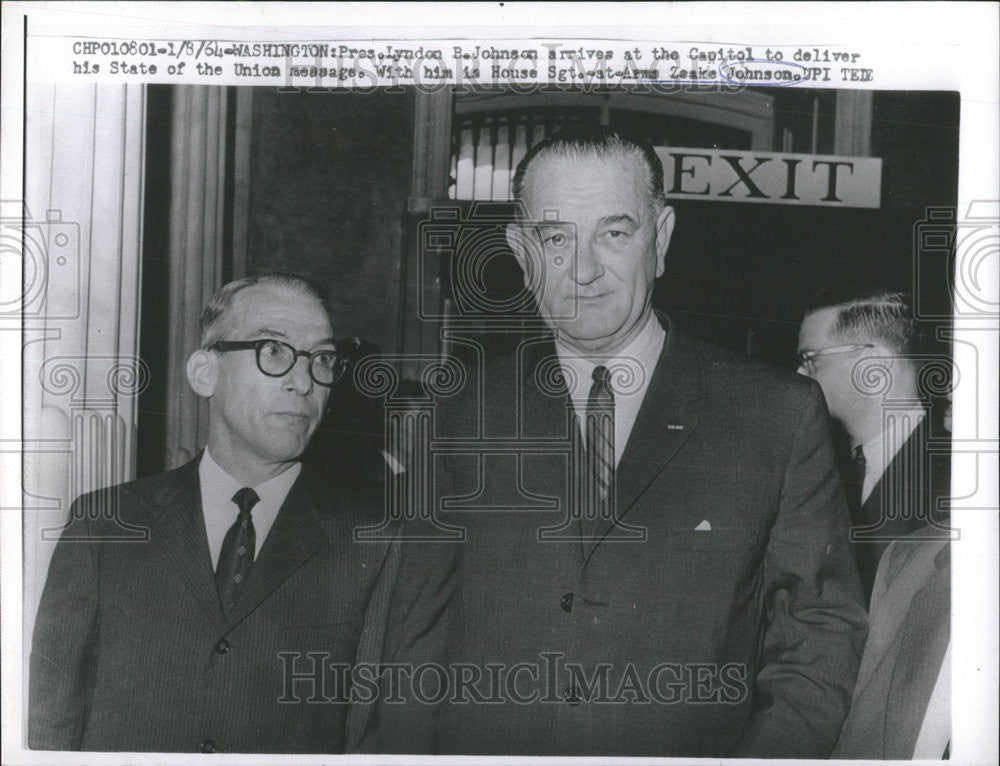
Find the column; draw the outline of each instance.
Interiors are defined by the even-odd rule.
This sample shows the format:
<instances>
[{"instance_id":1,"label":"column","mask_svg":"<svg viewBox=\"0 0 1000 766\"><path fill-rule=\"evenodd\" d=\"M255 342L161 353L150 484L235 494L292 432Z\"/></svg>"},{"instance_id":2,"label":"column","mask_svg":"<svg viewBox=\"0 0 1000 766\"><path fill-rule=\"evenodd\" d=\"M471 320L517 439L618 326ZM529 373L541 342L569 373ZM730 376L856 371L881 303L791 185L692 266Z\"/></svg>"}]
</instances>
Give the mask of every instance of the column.
<instances>
[{"instance_id":1,"label":"column","mask_svg":"<svg viewBox=\"0 0 1000 766\"><path fill-rule=\"evenodd\" d=\"M440 335L443 306L439 268L442 255L421 242L419 223L428 217L434 205L458 206L447 198L450 161L452 96L449 88L430 93L418 92L416 98L414 144L413 178L408 208L408 222L400 272L399 349L406 354L440 354L442 341ZM417 378L421 365L402 361L401 370L404 377Z\"/></svg>"},{"instance_id":2,"label":"column","mask_svg":"<svg viewBox=\"0 0 1000 766\"><path fill-rule=\"evenodd\" d=\"M866 157L871 155L872 105L872 91L838 90L836 94L834 148L834 154L841 155Z\"/></svg>"},{"instance_id":3,"label":"column","mask_svg":"<svg viewBox=\"0 0 1000 766\"><path fill-rule=\"evenodd\" d=\"M195 395L187 383L185 368L187 358L199 345L199 320L202 307L223 282L223 250L227 99L227 89L213 86L178 86L174 93L172 129L171 169L169 316L170 335L167 362L166 433L167 468L177 467L190 460L205 443L208 429L208 410L206 402Z\"/></svg>"},{"instance_id":4,"label":"column","mask_svg":"<svg viewBox=\"0 0 1000 766\"><path fill-rule=\"evenodd\" d=\"M132 479L135 471L136 409L138 395L148 381L148 371L139 356L138 334L145 141L145 91L142 86L30 84L26 94L25 197L15 218L23 243L23 343L25 613L29 631L55 540L75 523L66 515L70 504L79 494ZM144 531L120 525L120 540L143 539ZM5 226L11 206L5 203Z\"/></svg>"}]
</instances>

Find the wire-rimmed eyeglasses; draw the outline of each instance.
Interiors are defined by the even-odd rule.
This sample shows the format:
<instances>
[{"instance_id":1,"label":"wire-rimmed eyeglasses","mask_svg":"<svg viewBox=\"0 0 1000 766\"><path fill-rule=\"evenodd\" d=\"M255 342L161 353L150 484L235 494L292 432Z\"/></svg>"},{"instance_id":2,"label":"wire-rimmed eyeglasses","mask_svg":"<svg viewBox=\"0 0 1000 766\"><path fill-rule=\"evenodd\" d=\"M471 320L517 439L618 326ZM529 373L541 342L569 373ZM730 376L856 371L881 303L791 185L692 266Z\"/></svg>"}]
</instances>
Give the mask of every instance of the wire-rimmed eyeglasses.
<instances>
[{"instance_id":1,"label":"wire-rimmed eyeglasses","mask_svg":"<svg viewBox=\"0 0 1000 766\"><path fill-rule=\"evenodd\" d=\"M207 349L222 353L251 349L255 350L257 366L262 373L271 377L280 377L288 373L295 365L299 357L306 357L309 361L309 369L312 380L319 385L330 387L342 376L348 365L348 357L335 350L326 349L310 352L298 350L289 344L275 339L257 339L259 340L236 341L220 340L210 345Z\"/></svg>"},{"instance_id":2,"label":"wire-rimmed eyeglasses","mask_svg":"<svg viewBox=\"0 0 1000 766\"><path fill-rule=\"evenodd\" d=\"M796 355L800 365L808 370L814 370L816 359L828 356L840 355L874 347L873 344L845 344L818 349L801 351Z\"/></svg>"}]
</instances>

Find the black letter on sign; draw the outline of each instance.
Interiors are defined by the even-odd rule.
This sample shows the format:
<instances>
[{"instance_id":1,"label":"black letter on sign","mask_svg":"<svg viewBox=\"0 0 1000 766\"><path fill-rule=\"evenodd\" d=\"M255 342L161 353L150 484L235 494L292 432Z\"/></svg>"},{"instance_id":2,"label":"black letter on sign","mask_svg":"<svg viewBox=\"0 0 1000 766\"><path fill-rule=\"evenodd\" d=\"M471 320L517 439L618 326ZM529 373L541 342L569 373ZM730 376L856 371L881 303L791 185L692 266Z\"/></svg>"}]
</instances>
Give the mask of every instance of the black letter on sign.
<instances>
[{"instance_id":1,"label":"black letter on sign","mask_svg":"<svg viewBox=\"0 0 1000 766\"><path fill-rule=\"evenodd\" d=\"M731 192L738 184L742 183L747 187L750 197L759 198L767 198L767 195L762 192L753 182L749 176L763 164L770 161L770 158L756 158L757 164L748 171L745 171L739 163L739 156L724 156L721 158L728 162L733 169L738 174L738 179L729 187L717 196L732 196Z\"/></svg>"},{"instance_id":2,"label":"black letter on sign","mask_svg":"<svg viewBox=\"0 0 1000 766\"><path fill-rule=\"evenodd\" d=\"M692 155L680 153L671 153L670 156L674 158L674 180L673 187L669 193L674 194L680 193L706 195L710 193L710 189L707 185L702 191L696 191L684 190L681 188L683 175L689 175L693 177L695 173L695 168L684 168L683 164L685 157L693 157L706 159L709 167L713 158L709 155Z\"/></svg>"},{"instance_id":3,"label":"black letter on sign","mask_svg":"<svg viewBox=\"0 0 1000 766\"><path fill-rule=\"evenodd\" d=\"M814 161L813 168L814 173L818 165L828 165L830 168L828 180L828 195L821 200L824 201L833 201L838 202L842 201L836 195L836 190L838 175L838 168L841 166L847 166L853 175L853 163L849 162L819 161Z\"/></svg>"}]
</instances>

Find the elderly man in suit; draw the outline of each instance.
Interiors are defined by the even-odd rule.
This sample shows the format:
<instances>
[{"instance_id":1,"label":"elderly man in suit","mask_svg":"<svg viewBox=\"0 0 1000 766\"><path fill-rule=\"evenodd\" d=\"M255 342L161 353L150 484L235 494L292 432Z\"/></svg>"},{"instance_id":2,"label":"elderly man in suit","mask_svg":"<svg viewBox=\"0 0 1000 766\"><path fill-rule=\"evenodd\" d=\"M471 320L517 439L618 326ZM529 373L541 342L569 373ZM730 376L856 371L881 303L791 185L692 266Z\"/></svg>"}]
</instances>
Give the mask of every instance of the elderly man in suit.
<instances>
[{"instance_id":1,"label":"elderly man in suit","mask_svg":"<svg viewBox=\"0 0 1000 766\"><path fill-rule=\"evenodd\" d=\"M855 550L866 598L870 598L879 561L892 540L920 531L924 539L948 538L945 503L950 491L950 464L947 438L934 435L919 385L918 328L909 294L878 289L848 293L822 293L807 308L799 332L800 373L816 380L823 389L831 415L849 441L849 452L842 461L844 483L855 533Z\"/></svg>"},{"instance_id":2,"label":"elderly man in suit","mask_svg":"<svg viewBox=\"0 0 1000 766\"><path fill-rule=\"evenodd\" d=\"M462 753L720 757L824 757L830 754L846 714L867 622L848 542L848 522L820 387L797 376L698 341L650 306L654 280L662 274L676 214L664 202L662 166L650 146L604 128L568 131L532 147L517 170L514 187L522 208L507 237L549 331L471 369L464 392L442 403L440 436L481 439L482 455L451 453L444 462L440 519L464 530L461 597L464 627L459 648L469 694L454 695L442 733L444 750Z\"/></svg>"},{"instance_id":3,"label":"elderly man in suit","mask_svg":"<svg viewBox=\"0 0 1000 766\"><path fill-rule=\"evenodd\" d=\"M439 554L385 539L355 543L354 529L380 522L381 507L327 487L318 475L302 469L299 459L325 410L329 389L343 370L323 292L309 281L287 274L240 279L219 289L203 311L201 347L189 357L186 375L195 392L209 401L208 446L196 459L178 469L83 496L72 506L72 517L87 526L89 540L61 539L54 552L34 631L30 683L29 746L38 749L188 752L333 752L377 748L377 707L349 704L353 666L383 660L433 660L451 570ZM420 708L412 707L416 723L411 731L399 709L388 711L397 737L410 732L414 751L430 749ZM149 531L146 541L120 542L107 531L120 521ZM370 677L364 699L377 693Z\"/></svg>"}]
</instances>

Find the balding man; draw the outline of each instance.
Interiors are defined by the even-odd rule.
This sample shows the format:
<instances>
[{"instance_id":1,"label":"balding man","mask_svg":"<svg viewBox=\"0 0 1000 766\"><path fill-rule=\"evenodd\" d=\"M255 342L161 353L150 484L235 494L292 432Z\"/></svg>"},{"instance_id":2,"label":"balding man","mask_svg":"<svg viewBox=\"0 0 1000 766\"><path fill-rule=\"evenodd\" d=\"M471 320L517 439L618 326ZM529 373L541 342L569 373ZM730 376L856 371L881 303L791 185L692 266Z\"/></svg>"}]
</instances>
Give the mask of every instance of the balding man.
<instances>
[{"instance_id":1,"label":"balding man","mask_svg":"<svg viewBox=\"0 0 1000 766\"><path fill-rule=\"evenodd\" d=\"M83 496L73 505L74 539L62 539L54 552L35 627L31 665L29 746L36 749L113 751L318 753L402 748L425 751L432 747L426 707L391 708L382 719L394 721L394 730L378 740L376 705L351 706L350 668L387 659L421 661L435 657L450 574L450 565L433 550L381 540L355 543L354 530L380 522L381 507L328 486L320 475L303 470L299 460L326 408L330 388L344 370L323 293L315 284L291 274L244 278L221 287L203 311L201 345L187 360L187 377L194 391L209 402L209 429L206 450L181 468ZM118 521L149 531L147 540L122 542L112 533ZM81 524L89 539L78 539Z\"/></svg>"}]
</instances>

